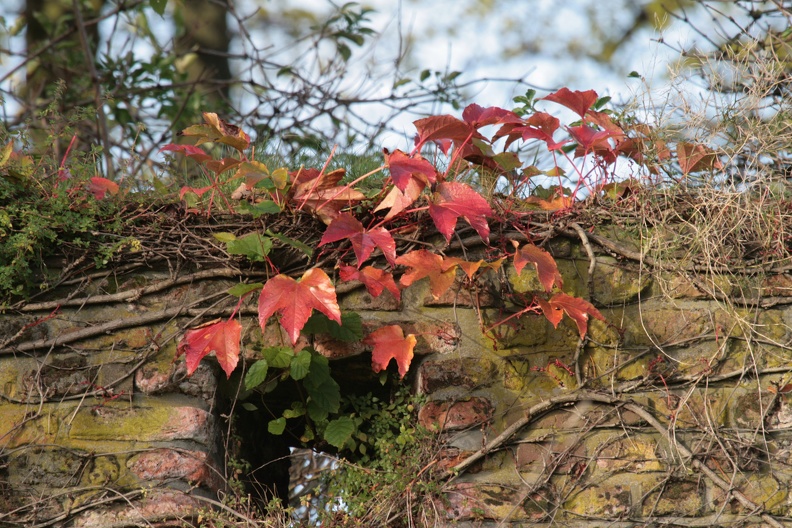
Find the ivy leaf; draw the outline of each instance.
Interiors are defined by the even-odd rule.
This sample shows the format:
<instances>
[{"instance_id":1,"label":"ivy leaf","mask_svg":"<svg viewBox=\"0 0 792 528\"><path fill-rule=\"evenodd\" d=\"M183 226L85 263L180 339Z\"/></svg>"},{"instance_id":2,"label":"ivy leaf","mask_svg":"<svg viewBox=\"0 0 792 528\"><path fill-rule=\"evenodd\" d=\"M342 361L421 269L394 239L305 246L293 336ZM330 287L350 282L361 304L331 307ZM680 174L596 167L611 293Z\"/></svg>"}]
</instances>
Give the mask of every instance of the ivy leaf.
<instances>
[{"instance_id":1,"label":"ivy leaf","mask_svg":"<svg viewBox=\"0 0 792 528\"><path fill-rule=\"evenodd\" d=\"M464 142L472 134L473 130L468 124L451 115L440 115L425 118L414 121L414 124L418 132L416 139L416 146L420 151L420 147L428 141L441 140L450 140L457 144Z\"/></svg>"},{"instance_id":2,"label":"ivy leaf","mask_svg":"<svg viewBox=\"0 0 792 528\"><path fill-rule=\"evenodd\" d=\"M356 219L350 213L344 213L335 218L327 228L320 242L319 246L340 240L349 239L351 243L357 259L359 267L368 259L375 248L379 248L391 266L395 264L396 244L389 231L383 227L378 227L368 230Z\"/></svg>"},{"instance_id":3,"label":"ivy leaf","mask_svg":"<svg viewBox=\"0 0 792 528\"><path fill-rule=\"evenodd\" d=\"M439 298L450 288L454 281L456 273L456 263L446 264L442 256L425 250L415 250L397 258L396 263L405 266L412 268L401 277L400 281L402 285L407 286L423 278L428 277L430 281L430 287L432 294L435 298Z\"/></svg>"},{"instance_id":4,"label":"ivy leaf","mask_svg":"<svg viewBox=\"0 0 792 528\"><path fill-rule=\"evenodd\" d=\"M683 142L677 143L677 154L680 167L684 175L703 170L722 169L723 166L716 152L702 144L694 144Z\"/></svg>"},{"instance_id":5,"label":"ivy leaf","mask_svg":"<svg viewBox=\"0 0 792 528\"><path fill-rule=\"evenodd\" d=\"M303 208L316 213L325 224L330 224L333 219L337 217L342 209L354 203L365 199L365 195L358 191L347 186L341 186L337 185L345 175L345 169L339 169L326 173L314 168L308 168L289 174L293 182L287 198L293 203L297 204L299 209Z\"/></svg>"},{"instance_id":6,"label":"ivy leaf","mask_svg":"<svg viewBox=\"0 0 792 528\"><path fill-rule=\"evenodd\" d=\"M411 178L403 192L395 186L392 188L379 205L372 211L375 212L388 208L390 209L383 220L388 220L394 217L414 203L421 194L426 185L425 181L415 178Z\"/></svg>"},{"instance_id":7,"label":"ivy leaf","mask_svg":"<svg viewBox=\"0 0 792 528\"><path fill-rule=\"evenodd\" d=\"M241 152L249 146L250 140L249 136L239 127L229 123L220 118L216 113L204 112L203 116L206 124L202 125L194 125L187 128L182 131L180 135L196 137L196 145L208 142L214 142L228 145Z\"/></svg>"},{"instance_id":8,"label":"ivy leaf","mask_svg":"<svg viewBox=\"0 0 792 528\"><path fill-rule=\"evenodd\" d=\"M537 270L539 278L546 292L550 292L556 283L560 289L563 285L563 279L558 269L557 264L552 256L546 251L533 244L526 244L515 253L514 260L514 266L515 270L519 275L526 264L533 263Z\"/></svg>"},{"instance_id":9,"label":"ivy leaf","mask_svg":"<svg viewBox=\"0 0 792 528\"><path fill-rule=\"evenodd\" d=\"M414 335L410 334L405 337L402 328L397 325L390 325L381 328L370 334L364 339L364 344L373 346L372 359L372 368L375 373L386 369L391 359L395 359L398 366L400 377L403 378L409 369L414 354L413 352L417 341Z\"/></svg>"},{"instance_id":10,"label":"ivy leaf","mask_svg":"<svg viewBox=\"0 0 792 528\"><path fill-rule=\"evenodd\" d=\"M429 205L429 212L439 232L445 236L448 243L455 228L458 217L462 217L478 232L482 239L489 240L489 227L485 217L493 216L493 211L486 200L468 185L457 182L446 182L438 185L437 190L433 195Z\"/></svg>"},{"instance_id":11,"label":"ivy leaf","mask_svg":"<svg viewBox=\"0 0 792 528\"><path fill-rule=\"evenodd\" d=\"M389 169L391 178L398 189L404 192L411 180L416 179L424 182L435 183L437 178L437 171L434 166L418 154L412 157L408 156L402 151L398 149L392 152L385 151L385 162Z\"/></svg>"},{"instance_id":12,"label":"ivy leaf","mask_svg":"<svg viewBox=\"0 0 792 528\"><path fill-rule=\"evenodd\" d=\"M98 200L103 199L107 193L114 195L118 193L120 187L116 183L108 179L101 177L91 177L88 185L88 189L94 196Z\"/></svg>"},{"instance_id":13,"label":"ivy leaf","mask_svg":"<svg viewBox=\"0 0 792 528\"><path fill-rule=\"evenodd\" d=\"M343 447L352 436L356 429L355 423L351 417L347 416L343 416L328 423L324 433L324 439L330 444L340 449Z\"/></svg>"},{"instance_id":14,"label":"ivy leaf","mask_svg":"<svg viewBox=\"0 0 792 528\"><path fill-rule=\"evenodd\" d=\"M262 350L262 354L269 365L274 368L285 368L290 366L292 358L294 357L294 352L291 348L285 347L279 347L267 347Z\"/></svg>"},{"instance_id":15,"label":"ivy leaf","mask_svg":"<svg viewBox=\"0 0 792 528\"><path fill-rule=\"evenodd\" d=\"M262 289L259 300L259 321L261 328L265 328L267 319L277 311L281 314L280 324L287 332L293 344L297 341L300 332L315 308L340 324L341 316L334 287L326 273L318 268L312 268L304 273L299 281L282 274L277 275L268 281Z\"/></svg>"},{"instance_id":16,"label":"ivy leaf","mask_svg":"<svg viewBox=\"0 0 792 528\"><path fill-rule=\"evenodd\" d=\"M255 388L265 381L268 371L268 363L265 358L257 361L251 365L245 376L244 382L245 390L250 390Z\"/></svg>"},{"instance_id":17,"label":"ivy leaf","mask_svg":"<svg viewBox=\"0 0 792 528\"><path fill-rule=\"evenodd\" d=\"M344 312L341 316L342 324L340 325L321 313L314 313L308 320L303 328L303 332L307 334L325 334L329 335L335 339L345 342L352 342L361 340L363 337L363 328L361 316L354 312Z\"/></svg>"},{"instance_id":18,"label":"ivy leaf","mask_svg":"<svg viewBox=\"0 0 792 528\"><path fill-rule=\"evenodd\" d=\"M342 281L347 282L353 280L357 280L361 282L372 296L377 297L386 289L391 292L396 299L400 301L400 290L396 284L391 273L371 266L367 266L359 270L352 266L342 265L339 269L339 275Z\"/></svg>"},{"instance_id":19,"label":"ivy leaf","mask_svg":"<svg viewBox=\"0 0 792 528\"><path fill-rule=\"evenodd\" d=\"M240 351L241 325L235 318L224 321L213 321L186 331L179 344L177 350L178 355L184 354L186 362L188 375L192 375L197 368L202 358L213 351L219 363L229 379L237 364Z\"/></svg>"},{"instance_id":20,"label":"ivy leaf","mask_svg":"<svg viewBox=\"0 0 792 528\"><path fill-rule=\"evenodd\" d=\"M594 90L580 91L572 91L565 87L553 93L540 99L557 103L568 108L576 113L583 119L586 113L597 100L598 96Z\"/></svg>"},{"instance_id":21,"label":"ivy leaf","mask_svg":"<svg viewBox=\"0 0 792 528\"><path fill-rule=\"evenodd\" d=\"M584 338L588 328L588 320L589 316L602 321L606 320L602 314L589 302L584 299L570 296L564 293L557 293L547 301L541 300L539 303L547 319L557 328L562 316L563 311L576 322L581 339Z\"/></svg>"},{"instance_id":22,"label":"ivy leaf","mask_svg":"<svg viewBox=\"0 0 792 528\"><path fill-rule=\"evenodd\" d=\"M241 255L246 257L253 262L263 262L273 246L270 238L263 236L257 232L251 232L226 242L227 252L234 255Z\"/></svg>"}]
</instances>

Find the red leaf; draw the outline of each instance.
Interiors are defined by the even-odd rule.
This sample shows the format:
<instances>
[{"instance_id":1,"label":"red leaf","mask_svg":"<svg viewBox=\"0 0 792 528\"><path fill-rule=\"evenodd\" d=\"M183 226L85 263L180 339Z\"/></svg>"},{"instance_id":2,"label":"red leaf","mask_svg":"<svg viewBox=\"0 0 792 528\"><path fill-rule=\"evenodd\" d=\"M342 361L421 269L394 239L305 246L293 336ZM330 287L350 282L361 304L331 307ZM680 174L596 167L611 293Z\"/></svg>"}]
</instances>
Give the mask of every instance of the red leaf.
<instances>
[{"instance_id":1,"label":"red leaf","mask_svg":"<svg viewBox=\"0 0 792 528\"><path fill-rule=\"evenodd\" d=\"M465 122L475 128L479 128L484 126L496 124L515 123L522 123L522 119L513 112L497 107L492 107L484 108L474 103L466 107L463 112L462 116Z\"/></svg>"},{"instance_id":2,"label":"red leaf","mask_svg":"<svg viewBox=\"0 0 792 528\"><path fill-rule=\"evenodd\" d=\"M605 130L599 130L583 123L582 125L574 127L568 127L567 129L570 134L582 149L583 154L596 150L612 151L612 147L607 140L613 136L612 132Z\"/></svg>"},{"instance_id":3,"label":"red leaf","mask_svg":"<svg viewBox=\"0 0 792 528\"><path fill-rule=\"evenodd\" d=\"M503 137L508 135L507 146L520 137L524 140L533 139L544 141L547 145L548 150L557 150L569 141L567 139L560 142L555 141L553 135L560 125L560 121L556 118L544 112L536 112L527 119L524 126L515 126L511 124L506 124L495 134L495 138Z\"/></svg>"},{"instance_id":4,"label":"red leaf","mask_svg":"<svg viewBox=\"0 0 792 528\"><path fill-rule=\"evenodd\" d=\"M584 338L588 328L588 318L591 316L598 320L605 321L604 316L589 302L581 298L573 297L564 293L557 293L547 301L537 299L547 319L557 328L562 316L562 311L564 312L576 322L581 339Z\"/></svg>"},{"instance_id":5,"label":"red leaf","mask_svg":"<svg viewBox=\"0 0 792 528\"><path fill-rule=\"evenodd\" d=\"M443 257L425 250L414 250L396 259L396 263L413 269L401 276L400 281L402 285L407 286L423 278L428 277L430 281L430 288L433 296L438 299L450 288L454 281L456 273L456 262L447 263Z\"/></svg>"},{"instance_id":6,"label":"red leaf","mask_svg":"<svg viewBox=\"0 0 792 528\"><path fill-rule=\"evenodd\" d=\"M489 234L489 227L485 217L493 216L493 212L488 203L483 197L466 184L455 182L440 183L429 204L429 212L438 230L449 242L456 225L458 217L462 217L478 232L482 239L488 240Z\"/></svg>"},{"instance_id":7,"label":"red leaf","mask_svg":"<svg viewBox=\"0 0 792 528\"><path fill-rule=\"evenodd\" d=\"M295 173L289 173L293 184L287 197L300 208L304 207L308 210L316 213L325 224L330 224L340 213L341 209L365 198L363 194L348 186L337 186L345 174L345 169L338 169L328 173L324 173L314 168L300 170Z\"/></svg>"},{"instance_id":8,"label":"red leaf","mask_svg":"<svg viewBox=\"0 0 792 528\"><path fill-rule=\"evenodd\" d=\"M416 143L418 150L426 142L432 140L450 140L457 144L465 141L474 131L468 124L450 115L440 115L420 119L414 122L418 133L418 137Z\"/></svg>"},{"instance_id":9,"label":"red leaf","mask_svg":"<svg viewBox=\"0 0 792 528\"><path fill-rule=\"evenodd\" d=\"M381 202L374 210L374 212L387 208L391 208L384 218L384 220L388 220L394 217L404 210L416 201L425 187L427 183L414 177L409 180L404 192L394 186Z\"/></svg>"},{"instance_id":10,"label":"red leaf","mask_svg":"<svg viewBox=\"0 0 792 528\"><path fill-rule=\"evenodd\" d=\"M334 219L326 230L318 246L344 239L350 240L358 262L358 268L368 259L374 249L378 247L391 265L395 265L395 256L396 245L389 231L383 227L379 227L366 231L363 225L349 213L344 213Z\"/></svg>"},{"instance_id":11,"label":"red leaf","mask_svg":"<svg viewBox=\"0 0 792 528\"><path fill-rule=\"evenodd\" d=\"M341 325L341 317L334 286L325 272L318 268L314 268L305 272L299 281L285 275L280 274L267 281L262 289L259 300L259 322L262 329L266 326L267 319L277 311L281 314L280 324L286 330L293 344L295 344L303 327L315 308Z\"/></svg>"},{"instance_id":12,"label":"red leaf","mask_svg":"<svg viewBox=\"0 0 792 528\"><path fill-rule=\"evenodd\" d=\"M231 374L237 365L240 351L241 324L235 319L230 319L226 321L211 322L185 332L178 346L178 355L185 354L188 375L192 374L198 366L202 358L213 351L219 363L229 379Z\"/></svg>"},{"instance_id":13,"label":"red leaf","mask_svg":"<svg viewBox=\"0 0 792 528\"><path fill-rule=\"evenodd\" d=\"M165 151L182 152L184 155L193 159L199 163L212 159L212 157L199 147L192 145L172 144L168 144L159 149L160 152Z\"/></svg>"},{"instance_id":14,"label":"red leaf","mask_svg":"<svg viewBox=\"0 0 792 528\"><path fill-rule=\"evenodd\" d=\"M546 292L550 292L556 283L560 289L563 285L563 279L559 271L556 263L553 257L546 251L533 244L526 244L516 252L514 258L514 267L519 275L526 264L533 263L537 270L539 278Z\"/></svg>"},{"instance_id":15,"label":"red leaf","mask_svg":"<svg viewBox=\"0 0 792 528\"><path fill-rule=\"evenodd\" d=\"M396 299L400 301L400 290L396 284L391 273L385 271L371 266L367 266L359 270L352 266L341 266L339 270L339 275L342 281L347 282L353 280L357 280L361 282L372 296L377 297L386 289L391 292Z\"/></svg>"},{"instance_id":16,"label":"red leaf","mask_svg":"<svg viewBox=\"0 0 792 528\"><path fill-rule=\"evenodd\" d=\"M417 178L422 181L434 183L437 178L437 171L433 165L416 153L415 157L410 157L398 149L391 153L385 150L385 162L389 169L391 178L396 186L404 192L411 180Z\"/></svg>"},{"instance_id":17,"label":"red leaf","mask_svg":"<svg viewBox=\"0 0 792 528\"><path fill-rule=\"evenodd\" d=\"M539 100L547 100L564 106L570 109L576 113L582 118L590 108L597 100L598 96L596 92L592 90L582 91L571 91L565 87Z\"/></svg>"},{"instance_id":18,"label":"red leaf","mask_svg":"<svg viewBox=\"0 0 792 528\"><path fill-rule=\"evenodd\" d=\"M711 149L703 145L680 142L677 146L677 154L680 167L684 175L703 170L722 169L723 165L719 159L717 153Z\"/></svg>"},{"instance_id":19,"label":"red leaf","mask_svg":"<svg viewBox=\"0 0 792 528\"><path fill-rule=\"evenodd\" d=\"M196 188L186 186L181 188L179 195L182 200L187 192L191 192L199 196L213 189L213 186L209 186L201 188Z\"/></svg>"},{"instance_id":20,"label":"red leaf","mask_svg":"<svg viewBox=\"0 0 792 528\"><path fill-rule=\"evenodd\" d=\"M112 195L118 194L119 186L114 182L102 177L91 177L88 189L94 196L97 199L103 199L108 192Z\"/></svg>"},{"instance_id":21,"label":"red leaf","mask_svg":"<svg viewBox=\"0 0 792 528\"><path fill-rule=\"evenodd\" d=\"M381 328L371 333L364 339L363 343L374 347L372 354L372 368L375 373L386 369L391 359L395 359L398 366L399 374L403 378L409 369L414 353L414 348L417 341L414 335L410 334L405 337L402 328L397 325L390 325Z\"/></svg>"}]
</instances>

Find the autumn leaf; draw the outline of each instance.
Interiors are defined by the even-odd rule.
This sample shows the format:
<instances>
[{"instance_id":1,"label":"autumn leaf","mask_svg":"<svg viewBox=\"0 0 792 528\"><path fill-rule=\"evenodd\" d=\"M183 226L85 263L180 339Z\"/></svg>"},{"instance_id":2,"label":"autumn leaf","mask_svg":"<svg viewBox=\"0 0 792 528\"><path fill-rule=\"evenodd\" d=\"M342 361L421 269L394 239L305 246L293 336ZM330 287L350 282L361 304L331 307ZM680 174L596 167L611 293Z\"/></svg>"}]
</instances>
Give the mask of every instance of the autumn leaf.
<instances>
[{"instance_id":1,"label":"autumn leaf","mask_svg":"<svg viewBox=\"0 0 792 528\"><path fill-rule=\"evenodd\" d=\"M493 138L508 137L506 147L519 138L523 140L533 139L537 139L545 142L549 151L560 149L569 141L565 139L560 142L556 142L553 136L555 132L560 126L560 121L553 116L544 112L536 112L526 119L522 125L509 123L500 128Z\"/></svg>"},{"instance_id":2,"label":"autumn leaf","mask_svg":"<svg viewBox=\"0 0 792 528\"><path fill-rule=\"evenodd\" d=\"M424 118L413 122L418 132L416 142L416 146L418 150L428 141L441 140L450 140L456 144L460 144L469 138L475 132L468 124L461 120L450 115L441 115Z\"/></svg>"},{"instance_id":3,"label":"autumn leaf","mask_svg":"<svg viewBox=\"0 0 792 528\"><path fill-rule=\"evenodd\" d=\"M367 345L373 346L372 359L372 368L375 373L386 369L391 359L395 359L397 364L400 377L404 377L409 369L414 354L413 352L417 341L414 335L410 334L405 337L402 328L397 325L390 325L381 328L371 333L362 342Z\"/></svg>"},{"instance_id":4,"label":"autumn leaf","mask_svg":"<svg viewBox=\"0 0 792 528\"><path fill-rule=\"evenodd\" d=\"M303 208L316 213L325 224L329 224L340 214L340 210L354 203L364 199L365 195L348 186L339 186L338 184L345 174L345 169L339 169L326 173L314 168L309 168L288 174L293 183L288 195L288 199L297 205L299 209Z\"/></svg>"},{"instance_id":5,"label":"autumn leaf","mask_svg":"<svg viewBox=\"0 0 792 528\"><path fill-rule=\"evenodd\" d=\"M681 142L677 144L677 154L680 167L684 175L703 170L722 169L723 166L716 152L709 148L701 144L694 144Z\"/></svg>"},{"instance_id":6,"label":"autumn leaf","mask_svg":"<svg viewBox=\"0 0 792 528\"><path fill-rule=\"evenodd\" d=\"M515 252L514 261L514 266L517 273L520 273L526 264L530 263L534 264L537 270L540 282L548 293L552 290L554 285L558 285L560 289L563 285L563 279L559 271L556 263L553 257L546 251L533 244L527 244Z\"/></svg>"},{"instance_id":7,"label":"autumn leaf","mask_svg":"<svg viewBox=\"0 0 792 528\"><path fill-rule=\"evenodd\" d=\"M235 318L224 321L214 321L186 331L177 348L177 356L184 354L187 368L187 374L191 376L197 368L202 358L213 351L219 363L229 379L237 364L240 350L241 325Z\"/></svg>"},{"instance_id":8,"label":"autumn leaf","mask_svg":"<svg viewBox=\"0 0 792 528\"><path fill-rule=\"evenodd\" d=\"M594 90L580 91L572 91L565 87L553 93L538 100L545 100L557 103L568 108L576 113L582 118L586 115L586 113L597 100L598 96Z\"/></svg>"},{"instance_id":9,"label":"autumn leaf","mask_svg":"<svg viewBox=\"0 0 792 528\"><path fill-rule=\"evenodd\" d=\"M577 325L581 339L585 338L588 328L588 320L589 316L593 317L598 320L605 321L604 316L589 302L581 298L573 297L564 293L557 293L547 301L537 298L537 300L545 316L556 328L561 320L564 312L574 320Z\"/></svg>"},{"instance_id":10,"label":"autumn leaf","mask_svg":"<svg viewBox=\"0 0 792 528\"><path fill-rule=\"evenodd\" d=\"M98 200L104 198L107 192L113 195L118 194L119 186L114 182L102 177L92 177L88 185L88 189L94 196Z\"/></svg>"},{"instance_id":11,"label":"autumn leaf","mask_svg":"<svg viewBox=\"0 0 792 528\"><path fill-rule=\"evenodd\" d=\"M208 142L215 142L228 145L241 152L249 146L250 140L249 136L239 127L229 123L220 118L216 113L204 112L203 116L206 124L202 125L193 125L183 130L180 135L192 137L196 138L196 145Z\"/></svg>"},{"instance_id":12,"label":"autumn leaf","mask_svg":"<svg viewBox=\"0 0 792 528\"><path fill-rule=\"evenodd\" d=\"M349 213L344 213L334 219L327 228L318 246L345 239L350 239L359 267L368 259L375 248L379 248L389 263L395 266L396 250L395 241L388 230L382 227L366 230L362 224Z\"/></svg>"},{"instance_id":13,"label":"autumn leaf","mask_svg":"<svg viewBox=\"0 0 792 528\"><path fill-rule=\"evenodd\" d=\"M432 183L436 182L437 176L437 171L433 165L417 154L412 157L408 156L402 151L397 149L391 153L385 149L385 162L389 169L391 178L398 189L404 192L413 179L418 179L425 183Z\"/></svg>"},{"instance_id":14,"label":"autumn leaf","mask_svg":"<svg viewBox=\"0 0 792 528\"><path fill-rule=\"evenodd\" d=\"M489 227L485 217L493 216L493 211L485 199L468 185L457 182L446 182L438 185L436 191L433 195L429 205L429 212L439 232L445 236L448 243L456 225L458 217L462 217L478 232L482 239L489 240Z\"/></svg>"},{"instance_id":15,"label":"autumn leaf","mask_svg":"<svg viewBox=\"0 0 792 528\"><path fill-rule=\"evenodd\" d=\"M413 269L401 276L400 283L406 287L423 278L429 277L431 293L435 298L439 298L450 288L454 281L457 267L455 262L446 263L442 256L425 250L414 250L396 259L396 263Z\"/></svg>"},{"instance_id":16,"label":"autumn leaf","mask_svg":"<svg viewBox=\"0 0 792 528\"><path fill-rule=\"evenodd\" d=\"M485 126L497 124L516 123L521 123L522 119L513 112L497 107L489 107L485 108L474 103L467 106L463 111L462 117L464 121L474 128L479 128Z\"/></svg>"},{"instance_id":17,"label":"autumn leaf","mask_svg":"<svg viewBox=\"0 0 792 528\"><path fill-rule=\"evenodd\" d=\"M572 207L574 200L572 197L568 196L557 195L549 200L535 196L531 196L525 199L526 204L536 205L543 210L550 211L556 211Z\"/></svg>"},{"instance_id":18,"label":"autumn leaf","mask_svg":"<svg viewBox=\"0 0 792 528\"><path fill-rule=\"evenodd\" d=\"M179 152L199 163L214 159L202 149L194 145L180 144L167 144L159 149L159 152Z\"/></svg>"},{"instance_id":19,"label":"autumn leaf","mask_svg":"<svg viewBox=\"0 0 792 528\"><path fill-rule=\"evenodd\" d=\"M277 310L281 315L280 324L286 330L293 344L295 344L303 327L315 308L323 313L329 318L341 324L341 315L336 296L335 289L326 273L318 268L312 268L304 273L299 281L282 274L277 275L266 282L260 294L258 310L259 314L259 324L263 330L267 321Z\"/></svg>"},{"instance_id":20,"label":"autumn leaf","mask_svg":"<svg viewBox=\"0 0 792 528\"><path fill-rule=\"evenodd\" d=\"M390 209L383 220L388 220L394 217L414 203L421 194L426 185L425 182L416 178L412 178L408 181L407 188L403 191L394 186L378 206L372 211L375 212L388 208Z\"/></svg>"},{"instance_id":21,"label":"autumn leaf","mask_svg":"<svg viewBox=\"0 0 792 528\"><path fill-rule=\"evenodd\" d=\"M360 270L352 266L341 266L339 269L339 275L342 281L347 282L354 280L360 281L371 295L377 298L386 288L398 300L400 300L400 290L396 284L391 273L368 265Z\"/></svg>"}]
</instances>

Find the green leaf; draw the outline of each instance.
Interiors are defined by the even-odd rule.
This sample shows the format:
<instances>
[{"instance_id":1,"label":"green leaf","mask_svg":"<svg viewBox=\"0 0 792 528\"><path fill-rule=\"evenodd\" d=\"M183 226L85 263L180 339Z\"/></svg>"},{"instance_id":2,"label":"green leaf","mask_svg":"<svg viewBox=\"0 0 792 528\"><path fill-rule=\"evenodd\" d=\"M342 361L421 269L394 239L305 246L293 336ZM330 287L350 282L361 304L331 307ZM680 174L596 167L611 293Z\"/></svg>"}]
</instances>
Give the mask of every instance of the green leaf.
<instances>
[{"instance_id":1,"label":"green leaf","mask_svg":"<svg viewBox=\"0 0 792 528\"><path fill-rule=\"evenodd\" d=\"M506 171L512 171L522 166L522 162L517 154L513 152L504 152L498 154L493 157L493 160L497 163L499 167Z\"/></svg>"},{"instance_id":2,"label":"green leaf","mask_svg":"<svg viewBox=\"0 0 792 528\"><path fill-rule=\"evenodd\" d=\"M323 314L319 312L315 312L308 320L303 328L303 332L310 334L327 334L336 339L345 342L353 342L363 339L363 329L362 320L359 314L355 312L344 312L341 316L342 324L340 325Z\"/></svg>"},{"instance_id":3,"label":"green leaf","mask_svg":"<svg viewBox=\"0 0 792 528\"><path fill-rule=\"evenodd\" d=\"M596 102L591 106L595 110L599 110L612 99L611 98L610 96L605 96L596 100Z\"/></svg>"},{"instance_id":4,"label":"green leaf","mask_svg":"<svg viewBox=\"0 0 792 528\"><path fill-rule=\"evenodd\" d=\"M338 411L341 398L339 385L333 379L330 374L329 361L324 357L318 354L312 354L311 359L311 366L308 374L303 381L303 385L310 398L308 409L309 416L314 420L318 421L326 418L327 413L334 413Z\"/></svg>"},{"instance_id":5,"label":"green leaf","mask_svg":"<svg viewBox=\"0 0 792 528\"><path fill-rule=\"evenodd\" d=\"M268 254L272 246L272 242L269 237L265 237L257 232L251 232L227 243L227 250L229 254L242 255L247 257L252 261L265 261L264 257Z\"/></svg>"},{"instance_id":6,"label":"green leaf","mask_svg":"<svg viewBox=\"0 0 792 528\"><path fill-rule=\"evenodd\" d=\"M420 73L420 77L419 78L421 82L425 81L431 74L430 70L426 69Z\"/></svg>"},{"instance_id":7,"label":"green leaf","mask_svg":"<svg viewBox=\"0 0 792 528\"><path fill-rule=\"evenodd\" d=\"M345 62L347 62L351 56L351 49L345 44L340 42L336 42L337 50Z\"/></svg>"},{"instance_id":8,"label":"green leaf","mask_svg":"<svg viewBox=\"0 0 792 528\"><path fill-rule=\"evenodd\" d=\"M237 237L234 234L226 232L221 232L217 233L213 233L213 237L219 241L224 243L228 243L236 240Z\"/></svg>"},{"instance_id":9,"label":"green leaf","mask_svg":"<svg viewBox=\"0 0 792 528\"><path fill-rule=\"evenodd\" d=\"M281 417L276 419L269 421L268 426L268 432L275 435L280 435L284 432L286 424L286 418Z\"/></svg>"},{"instance_id":10,"label":"green leaf","mask_svg":"<svg viewBox=\"0 0 792 528\"><path fill-rule=\"evenodd\" d=\"M281 212L280 206L273 201L267 200L263 200L263 201L253 204L246 202L241 202L238 206L239 212L251 214L255 219L265 214L277 214Z\"/></svg>"},{"instance_id":11,"label":"green leaf","mask_svg":"<svg viewBox=\"0 0 792 528\"><path fill-rule=\"evenodd\" d=\"M244 402L243 404L242 402L242 407L246 410L252 412L258 410L257 406L249 402Z\"/></svg>"},{"instance_id":12,"label":"green leaf","mask_svg":"<svg viewBox=\"0 0 792 528\"><path fill-rule=\"evenodd\" d=\"M351 417L344 416L329 422L324 432L324 439L330 444L340 449L345 445L355 431L355 424Z\"/></svg>"},{"instance_id":13,"label":"green leaf","mask_svg":"<svg viewBox=\"0 0 792 528\"><path fill-rule=\"evenodd\" d=\"M302 349L297 355L293 356L291 363L291 377L295 380L300 380L305 378L309 372L311 364L311 352L307 349Z\"/></svg>"},{"instance_id":14,"label":"green leaf","mask_svg":"<svg viewBox=\"0 0 792 528\"><path fill-rule=\"evenodd\" d=\"M287 418L295 418L303 416L306 414L306 408L304 404L300 401L292 402L291 408L283 411L283 417Z\"/></svg>"},{"instance_id":15,"label":"green leaf","mask_svg":"<svg viewBox=\"0 0 792 528\"><path fill-rule=\"evenodd\" d=\"M244 283L240 283L228 289L227 292L230 295L238 297L242 297L248 293L263 288L263 283L252 283L248 284Z\"/></svg>"},{"instance_id":16,"label":"green leaf","mask_svg":"<svg viewBox=\"0 0 792 528\"><path fill-rule=\"evenodd\" d=\"M262 354L271 368L285 368L290 366L294 353L292 349L287 347L267 347L262 350Z\"/></svg>"},{"instance_id":17,"label":"green leaf","mask_svg":"<svg viewBox=\"0 0 792 528\"><path fill-rule=\"evenodd\" d=\"M628 78L639 78L642 76L636 71L632 71L628 74Z\"/></svg>"},{"instance_id":18,"label":"green leaf","mask_svg":"<svg viewBox=\"0 0 792 528\"><path fill-rule=\"evenodd\" d=\"M150 5L155 12L162 17L164 14L167 3L167 0L151 0Z\"/></svg>"},{"instance_id":19,"label":"green leaf","mask_svg":"<svg viewBox=\"0 0 792 528\"><path fill-rule=\"evenodd\" d=\"M262 384L266 379L268 368L268 364L265 358L257 361L251 365L250 369L246 373L244 382L245 390L250 390Z\"/></svg>"},{"instance_id":20,"label":"green leaf","mask_svg":"<svg viewBox=\"0 0 792 528\"><path fill-rule=\"evenodd\" d=\"M284 235L267 230L265 233L271 237L275 238L281 242L285 244L293 247L301 251L306 254L310 258L313 254L313 249L309 246L299 240L293 239Z\"/></svg>"}]
</instances>

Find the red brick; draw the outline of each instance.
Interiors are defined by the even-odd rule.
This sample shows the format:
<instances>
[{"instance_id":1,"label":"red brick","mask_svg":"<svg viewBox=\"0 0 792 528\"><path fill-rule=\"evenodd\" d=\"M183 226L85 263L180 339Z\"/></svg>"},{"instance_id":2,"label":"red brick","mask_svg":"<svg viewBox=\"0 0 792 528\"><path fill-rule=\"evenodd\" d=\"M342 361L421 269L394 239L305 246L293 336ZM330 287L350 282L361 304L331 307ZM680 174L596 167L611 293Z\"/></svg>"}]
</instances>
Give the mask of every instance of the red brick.
<instances>
[{"instance_id":1,"label":"red brick","mask_svg":"<svg viewBox=\"0 0 792 528\"><path fill-rule=\"evenodd\" d=\"M144 452L131 458L127 463L128 468L140 479L146 481L161 481L175 479L180 479L196 484L203 485L215 490L223 488L223 480L217 470L213 465L208 454L200 451L188 451L163 448Z\"/></svg>"},{"instance_id":2,"label":"red brick","mask_svg":"<svg viewBox=\"0 0 792 528\"><path fill-rule=\"evenodd\" d=\"M451 430L462 429L478 425L489 421L493 414L493 407L489 400L479 397L473 397L465 400L445 401L437 401L429 402L423 406L419 412L419 421L424 427L432 429Z\"/></svg>"}]
</instances>

